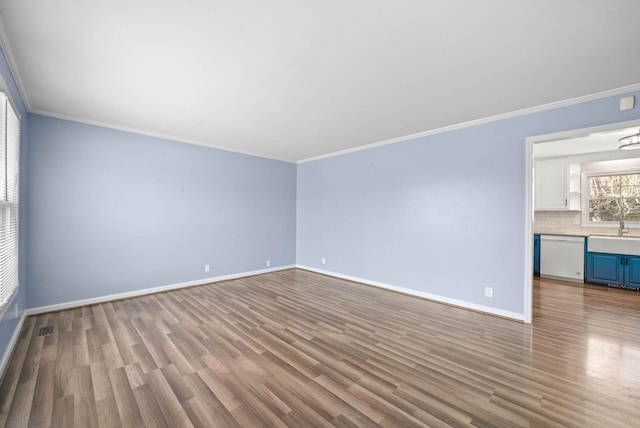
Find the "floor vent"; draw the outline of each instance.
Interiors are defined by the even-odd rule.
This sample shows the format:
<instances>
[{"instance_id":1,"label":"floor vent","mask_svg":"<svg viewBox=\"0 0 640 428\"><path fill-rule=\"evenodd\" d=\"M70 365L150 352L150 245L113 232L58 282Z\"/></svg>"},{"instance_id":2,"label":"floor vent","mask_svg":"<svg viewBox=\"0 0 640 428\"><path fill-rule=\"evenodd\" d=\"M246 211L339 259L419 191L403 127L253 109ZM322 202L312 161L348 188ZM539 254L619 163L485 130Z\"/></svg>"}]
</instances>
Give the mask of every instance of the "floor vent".
<instances>
[{"instance_id":1,"label":"floor vent","mask_svg":"<svg viewBox=\"0 0 640 428\"><path fill-rule=\"evenodd\" d=\"M47 336L53 334L54 330L53 326L46 326L48 327L43 327L38 330L38 332L37 336Z\"/></svg>"}]
</instances>

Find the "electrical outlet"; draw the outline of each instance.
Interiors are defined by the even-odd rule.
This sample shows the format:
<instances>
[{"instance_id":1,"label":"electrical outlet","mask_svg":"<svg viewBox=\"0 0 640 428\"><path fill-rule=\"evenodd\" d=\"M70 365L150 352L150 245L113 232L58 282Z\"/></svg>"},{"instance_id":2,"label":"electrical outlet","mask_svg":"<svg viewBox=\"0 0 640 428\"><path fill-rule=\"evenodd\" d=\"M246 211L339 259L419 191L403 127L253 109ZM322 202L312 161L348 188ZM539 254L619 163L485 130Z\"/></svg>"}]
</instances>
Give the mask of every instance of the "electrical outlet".
<instances>
[{"instance_id":1,"label":"electrical outlet","mask_svg":"<svg viewBox=\"0 0 640 428\"><path fill-rule=\"evenodd\" d=\"M572 223L573 225L577 225L579 224L579 220L578 218L574 218L573 220L572 218Z\"/></svg>"},{"instance_id":2,"label":"electrical outlet","mask_svg":"<svg viewBox=\"0 0 640 428\"><path fill-rule=\"evenodd\" d=\"M270 267L271 266L271 262L272 261L268 260L266 262L266 267Z\"/></svg>"},{"instance_id":3,"label":"electrical outlet","mask_svg":"<svg viewBox=\"0 0 640 428\"><path fill-rule=\"evenodd\" d=\"M326 258L323 257L321 260L322 265L325 265L326 263Z\"/></svg>"},{"instance_id":4,"label":"electrical outlet","mask_svg":"<svg viewBox=\"0 0 640 428\"><path fill-rule=\"evenodd\" d=\"M205 264L204 267L204 272L209 272L210 270L210 266L209 264Z\"/></svg>"},{"instance_id":5,"label":"electrical outlet","mask_svg":"<svg viewBox=\"0 0 640 428\"><path fill-rule=\"evenodd\" d=\"M485 287L485 297L490 298L494 297L493 296L493 288L491 287Z\"/></svg>"}]
</instances>

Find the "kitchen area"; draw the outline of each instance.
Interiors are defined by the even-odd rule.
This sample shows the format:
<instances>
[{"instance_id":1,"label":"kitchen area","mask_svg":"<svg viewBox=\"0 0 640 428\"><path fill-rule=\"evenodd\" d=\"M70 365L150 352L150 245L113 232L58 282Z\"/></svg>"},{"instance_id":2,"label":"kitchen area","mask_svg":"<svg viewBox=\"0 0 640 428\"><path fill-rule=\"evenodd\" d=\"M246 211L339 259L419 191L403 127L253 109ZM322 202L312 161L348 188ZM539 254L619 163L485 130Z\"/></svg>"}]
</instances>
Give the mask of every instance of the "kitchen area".
<instances>
[{"instance_id":1,"label":"kitchen area","mask_svg":"<svg viewBox=\"0 0 640 428\"><path fill-rule=\"evenodd\" d=\"M640 290L640 149L640 133L640 124L623 128L589 133L562 139L536 142L533 148L533 187L534 275L547 278Z\"/></svg>"}]
</instances>

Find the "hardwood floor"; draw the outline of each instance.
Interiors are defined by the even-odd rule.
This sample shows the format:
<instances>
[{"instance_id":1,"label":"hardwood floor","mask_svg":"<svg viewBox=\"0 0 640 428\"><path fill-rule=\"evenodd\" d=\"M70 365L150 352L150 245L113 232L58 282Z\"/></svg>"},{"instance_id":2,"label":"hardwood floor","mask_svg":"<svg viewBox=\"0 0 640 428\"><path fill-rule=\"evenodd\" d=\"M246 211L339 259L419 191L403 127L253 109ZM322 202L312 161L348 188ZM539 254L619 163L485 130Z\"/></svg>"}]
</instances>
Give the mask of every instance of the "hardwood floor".
<instances>
[{"instance_id":1,"label":"hardwood floor","mask_svg":"<svg viewBox=\"0 0 640 428\"><path fill-rule=\"evenodd\" d=\"M640 420L640 295L636 292L542 280L534 280L534 324L528 325L295 269L36 316L27 319L0 391L0 425L45 427L194 426L200 427L315 426L362 427L370 426L581 427L636 427ZM35 335L42 326L53 326L55 333L43 337Z\"/></svg>"}]
</instances>

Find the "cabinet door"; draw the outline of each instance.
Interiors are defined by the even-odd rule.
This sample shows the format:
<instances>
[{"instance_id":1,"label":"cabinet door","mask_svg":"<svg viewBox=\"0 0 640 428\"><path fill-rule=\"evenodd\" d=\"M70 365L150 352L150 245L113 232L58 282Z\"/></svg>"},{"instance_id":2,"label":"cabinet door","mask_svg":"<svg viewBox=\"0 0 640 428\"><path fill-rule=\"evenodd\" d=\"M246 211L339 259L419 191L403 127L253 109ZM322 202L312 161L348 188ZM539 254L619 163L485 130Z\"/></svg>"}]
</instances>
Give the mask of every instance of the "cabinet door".
<instances>
[{"instance_id":1,"label":"cabinet door","mask_svg":"<svg viewBox=\"0 0 640 428\"><path fill-rule=\"evenodd\" d=\"M567 159L543 159L535 162L535 168L534 172L535 180L535 209L541 211L568 210L568 185L569 165Z\"/></svg>"},{"instance_id":2,"label":"cabinet door","mask_svg":"<svg viewBox=\"0 0 640 428\"><path fill-rule=\"evenodd\" d=\"M625 267L623 263L624 259L621 255L601 253L591 253L587 253L587 281L607 284L622 285L624 280Z\"/></svg>"},{"instance_id":3,"label":"cabinet door","mask_svg":"<svg viewBox=\"0 0 640 428\"><path fill-rule=\"evenodd\" d=\"M640 288L640 256L625 256L625 286Z\"/></svg>"}]
</instances>

